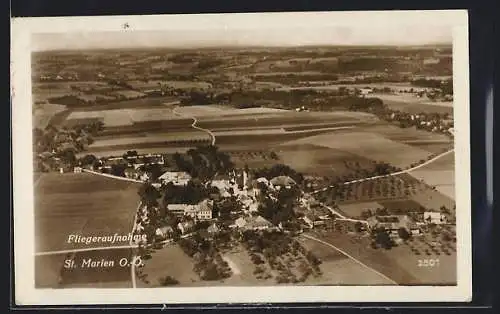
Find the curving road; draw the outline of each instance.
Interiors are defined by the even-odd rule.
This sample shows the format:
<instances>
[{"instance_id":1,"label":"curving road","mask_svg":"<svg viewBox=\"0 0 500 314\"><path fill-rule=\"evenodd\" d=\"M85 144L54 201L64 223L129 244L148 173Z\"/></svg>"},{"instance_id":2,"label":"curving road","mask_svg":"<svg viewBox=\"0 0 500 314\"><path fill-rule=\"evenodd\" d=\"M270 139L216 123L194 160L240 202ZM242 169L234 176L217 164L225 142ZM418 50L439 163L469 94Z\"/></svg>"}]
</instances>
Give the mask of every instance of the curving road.
<instances>
[{"instance_id":1,"label":"curving road","mask_svg":"<svg viewBox=\"0 0 500 314\"><path fill-rule=\"evenodd\" d=\"M212 147L214 144L215 146L216 138L213 132L207 129L202 128L196 125L198 121L196 117L192 116L188 116L178 112L175 110L179 107L177 107L172 110L173 115L174 114L180 116L180 117L193 119L193 121L191 125L193 128L209 134L209 135L211 139L211 143Z\"/></svg>"}]
</instances>

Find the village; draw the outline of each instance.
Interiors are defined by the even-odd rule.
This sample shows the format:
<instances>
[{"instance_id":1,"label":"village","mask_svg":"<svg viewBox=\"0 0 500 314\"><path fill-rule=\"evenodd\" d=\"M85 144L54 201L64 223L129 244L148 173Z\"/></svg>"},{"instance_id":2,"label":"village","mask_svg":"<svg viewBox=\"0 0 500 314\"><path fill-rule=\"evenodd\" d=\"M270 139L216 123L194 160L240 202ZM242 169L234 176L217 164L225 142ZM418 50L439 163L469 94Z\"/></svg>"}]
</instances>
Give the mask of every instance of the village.
<instances>
[{"instance_id":1,"label":"village","mask_svg":"<svg viewBox=\"0 0 500 314\"><path fill-rule=\"evenodd\" d=\"M418 212L405 213L393 212L383 209L367 209L363 219L347 217L341 214L335 207L327 206L316 199L314 193L304 192L303 182L296 182L289 174L294 176L294 170L284 166L277 166L265 176L256 176L256 171L247 168L241 169L227 169L209 178L202 179L195 177L173 165L172 157L160 154L138 154L134 151L129 151L123 156L97 159L82 165L82 158L74 168L74 172L92 172L121 177L143 183L139 192L141 202L135 220L134 234L145 235L137 244L146 247L160 247L191 236L202 236L208 239L223 231L243 232L248 231L261 233L276 232L296 235L313 230L335 230L374 238L371 245L388 249L407 240L411 237L418 237L429 231L429 227L454 224L443 211L422 209ZM273 172L278 175L270 176Z\"/></svg>"}]
</instances>

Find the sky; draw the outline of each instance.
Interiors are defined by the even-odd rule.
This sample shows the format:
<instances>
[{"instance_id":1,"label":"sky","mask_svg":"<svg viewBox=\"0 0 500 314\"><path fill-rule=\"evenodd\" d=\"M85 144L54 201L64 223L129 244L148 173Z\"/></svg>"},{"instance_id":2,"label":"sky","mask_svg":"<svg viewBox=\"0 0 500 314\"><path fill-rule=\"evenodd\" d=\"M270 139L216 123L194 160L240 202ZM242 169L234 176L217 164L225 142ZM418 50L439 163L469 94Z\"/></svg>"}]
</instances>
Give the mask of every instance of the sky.
<instances>
[{"instance_id":1,"label":"sky","mask_svg":"<svg viewBox=\"0 0 500 314\"><path fill-rule=\"evenodd\" d=\"M398 19L379 16L371 19L372 15L355 16L341 15L325 15L315 15L274 16L270 15L244 16L230 15L226 18L203 17L199 18L191 17L185 20L171 18L164 20L148 19L147 29L139 20L130 23L131 27L127 29L120 27L126 19L118 20L106 19L101 25L93 20L59 20L41 24L33 30L32 45L33 50L60 50L114 48L176 47L189 48L219 46L289 46L328 45L402 45L452 44L452 23L440 21L438 16L430 18L429 15L422 15L421 20L418 16L407 15L410 19L400 15Z\"/></svg>"}]
</instances>

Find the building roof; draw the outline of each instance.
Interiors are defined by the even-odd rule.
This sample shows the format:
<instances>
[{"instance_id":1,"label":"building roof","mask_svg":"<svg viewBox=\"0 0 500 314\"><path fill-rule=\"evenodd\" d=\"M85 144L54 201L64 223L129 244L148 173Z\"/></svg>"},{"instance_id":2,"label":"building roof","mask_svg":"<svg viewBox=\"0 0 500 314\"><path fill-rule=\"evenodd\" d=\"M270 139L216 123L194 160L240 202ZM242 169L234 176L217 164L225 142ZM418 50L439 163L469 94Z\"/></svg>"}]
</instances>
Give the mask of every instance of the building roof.
<instances>
[{"instance_id":1,"label":"building roof","mask_svg":"<svg viewBox=\"0 0 500 314\"><path fill-rule=\"evenodd\" d=\"M182 179L186 180L191 179L191 177L188 173L184 172L173 172L167 171L160 176L159 179L164 180L177 180Z\"/></svg>"},{"instance_id":2,"label":"building roof","mask_svg":"<svg viewBox=\"0 0 500 314\"><path fill-rule=\"evenodd\" d=\"M295 185L296 183L291 177L287 176L279 176L270 180L270 183L275 186L288 186Z\"/></svg>"},{"instance_id":3,"label":"building roof","mask_svg":"<svg viewBox=\"0 0 500 314\"><path fill-rule=\"evenodd\" d=\"M188 205L186 204L168 204L167 207L168 210L176 211L176 210L180 211L180 210L184 211Z\"/></svg>"}]
</instances>

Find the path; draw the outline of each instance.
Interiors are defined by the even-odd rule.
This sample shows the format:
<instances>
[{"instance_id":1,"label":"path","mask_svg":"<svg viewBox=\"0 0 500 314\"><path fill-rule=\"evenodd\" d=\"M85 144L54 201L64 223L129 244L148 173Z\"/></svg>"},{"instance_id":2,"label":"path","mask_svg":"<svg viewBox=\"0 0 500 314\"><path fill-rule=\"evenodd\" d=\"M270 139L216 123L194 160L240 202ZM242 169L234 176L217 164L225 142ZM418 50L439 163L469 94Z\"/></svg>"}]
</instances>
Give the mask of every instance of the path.
<instances>
[{"instance_id":1,"label":"path","mask_svg":"<svg viewBox=\"0 0 500 314\"><path fill-rule=\"evenodd\" d=\"M144 181L134 179L118 176L113 175L99 172L90 170L88 169L82 169L82 171L88 173L101 176L118 180L131 182L138 183L144 183Z\"/></svg>"},{"instance_id":2,"label":"path","mask_svg":"<svg viewBox=\"0 0 500 314\"><path fill-rule=\"evenodd\" d=\"M299 235L301 236L311 240L315 241L330 247L338 251L357 263L367 269L374 272L385 279L396 285L400 285L397 282L376 270L363 263L346 252L335 246L334 245L314 237L309 235L303 234Z\"/></svg>"},{"instance_id":3,"label":"path","mask_svg":"<svg viewBox=\"0 0 500 314\"><path fill-rule=\"evenodd\" d=\"M198 121L196 117L192 116L188 116L177 112L176 109L178 108L174 108L172 111L172 113L181 117L183 117L193 119L193 121L191 125L193 128L209 134L209 135L211 139L211 145L214 146L216 141L216 138L213 132L207 129L202 128L196 125Z\"/></svg>"}]
</instances>

